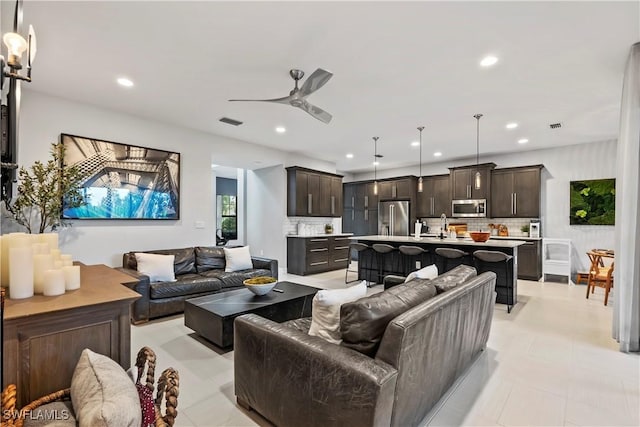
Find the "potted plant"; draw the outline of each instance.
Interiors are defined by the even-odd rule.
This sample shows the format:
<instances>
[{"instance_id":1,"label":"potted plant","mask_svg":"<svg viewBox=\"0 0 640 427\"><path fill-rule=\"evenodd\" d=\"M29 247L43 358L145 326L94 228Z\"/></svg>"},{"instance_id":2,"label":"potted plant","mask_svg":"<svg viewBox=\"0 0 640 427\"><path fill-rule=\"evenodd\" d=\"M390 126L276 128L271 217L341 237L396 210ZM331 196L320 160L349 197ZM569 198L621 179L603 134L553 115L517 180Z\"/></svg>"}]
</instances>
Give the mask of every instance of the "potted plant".
<instances>
[{"instance_id":1,"label":"potted plant","mask_svg":"<svg viewBox=\"0 0 640 427\"><path fill-rule=\"evenodd\" d=\"M530 227L527 223L527 225L523 225L521 228L521 232L522 232L526 234L526 236L529 236L529 233Z\"/></svg>"},{"instance_id":2,"label":"potted plant","mask_svg":"<svg viewBox=\"0 0 640 427\"><path fill-rule=\"evenodd\" d=\"M54 230L59 226L65 225L62 221L62 213L63 207L78 207L87 203L80 189L80 184L85 177L77 166L63 167L62 163L64 156L64 146L60 143L52 145L52 158L45 163L37 160L29 169L21 167L19 171L18 195L13 202L6 201L6 206L11 218L19 224L25 227L28 233L43 233L48 229Z\"/></svg>"}]
</instances>

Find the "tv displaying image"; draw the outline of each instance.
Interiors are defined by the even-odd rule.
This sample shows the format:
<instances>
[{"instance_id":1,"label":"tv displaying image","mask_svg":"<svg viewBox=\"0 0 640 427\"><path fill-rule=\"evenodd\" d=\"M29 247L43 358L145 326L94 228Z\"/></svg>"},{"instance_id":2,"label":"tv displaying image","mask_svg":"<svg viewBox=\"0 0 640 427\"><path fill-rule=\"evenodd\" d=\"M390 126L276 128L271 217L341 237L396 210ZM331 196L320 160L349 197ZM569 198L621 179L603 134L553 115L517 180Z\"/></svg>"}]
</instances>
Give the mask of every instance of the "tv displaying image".
<instances>
[{"instance_id":1,"label":"tv displaying image","mask_svg":"<svg viewBox=\"0 0 640 427\"><path fill-rule=\"evenodd\" d=\"M570 181L570 225L615 225L615 179L611 179L605 179L574 181Z\"/></svg>"},{"instance_id":2,"label":"tv displaying image","mask_svg":"<svg viewBox=\"0 0 640 427\"><path fill-rule=\"evenodd\" d=\"M136 146L65 134L61 134L61 141L65 149L63 167L78 166L85 179L81 182L81 191L85 198L86 204L80 207L72 208L63 207L62 218L67 219L163 219L176 220L179 216L180 153Z\"/></svg>"}]
</instances>

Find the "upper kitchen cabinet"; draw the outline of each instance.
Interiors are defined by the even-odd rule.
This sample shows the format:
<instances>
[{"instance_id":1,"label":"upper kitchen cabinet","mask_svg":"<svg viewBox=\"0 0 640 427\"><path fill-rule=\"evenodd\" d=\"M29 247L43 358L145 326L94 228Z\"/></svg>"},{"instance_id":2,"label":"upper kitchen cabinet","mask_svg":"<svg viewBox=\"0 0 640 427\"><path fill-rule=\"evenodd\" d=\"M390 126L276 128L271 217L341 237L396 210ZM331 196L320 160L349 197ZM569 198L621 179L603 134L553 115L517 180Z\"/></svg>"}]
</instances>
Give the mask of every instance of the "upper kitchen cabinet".
<instances>
[{"instance_id":1,"label":"upper kitchen cabinet","mask_svg":"<svg viewBox=\"0 0 640 427\"><path fill-rule=\"evenodd\" d=\"M453 200L468 199L489 199L491 194L491 171L497 166L493 163L486 163L482 164L452 168L450 168L450 175L451 197ZM475 189L475 175L476 171L480 172L481 178L481 185L479 189Z\"/></svg>"},{"instance_id":2,"label":"upper kitchen cabinet","mask_svg":"<svg viewBox=\"0 0 640 427\"><path fill-rule=\"evenodd\" d=\"M295 166L287 168L287 216L338 217L342 216L342 176L304 168Z\"/></svg>"},{"instance_id":3,"label":"upper kitchen cabinet","mask_svg":"<svg viewBox=\"0 0 640 427\"><path fill-rule=\"evenodd\" d=\"M415 177L405 177L392 180L378 181L378 196L379 200L414 200L417 186L417 182Z\"/></svg>"},{"instance_id":4,"label":"upper kitchen cabinet","mask_svg":"<svg viewBox=\"0 0 640 427\"><path fill-rule=\"evenodd\" d=\"M501 218L517 217L526 218L536 218L540 216L541 171L542 165L531 166L494 170L492 174L491 195L491 199L490 204L492 217Z\"/></svg>"},{"instance_id":5,"label":"upper kitchen cabinet","mask_svg":"<svg viewBox=\"0 0 640 427\"><path fill-rule=\"evenodd\" d=\"M451 217L451 201L450 178L448 174L445 175L427 176L423 178L423 193L417 192L417 217L421 218L430 217L439 217L444 213L447 217Z\"/></svg>"}]
</instances>

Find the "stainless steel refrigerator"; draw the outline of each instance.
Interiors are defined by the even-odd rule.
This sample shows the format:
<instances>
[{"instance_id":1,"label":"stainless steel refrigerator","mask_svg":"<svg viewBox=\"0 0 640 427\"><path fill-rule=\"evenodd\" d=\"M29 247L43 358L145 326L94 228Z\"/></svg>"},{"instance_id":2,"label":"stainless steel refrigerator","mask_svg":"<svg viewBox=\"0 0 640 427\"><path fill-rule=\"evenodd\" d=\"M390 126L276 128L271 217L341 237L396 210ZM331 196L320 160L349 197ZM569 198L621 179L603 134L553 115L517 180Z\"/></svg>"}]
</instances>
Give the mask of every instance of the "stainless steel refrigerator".
<instances>
[{"instance_id":1,"label":"stainless steel refrigerator","mask_svg":"<svg viewBox=\"0 0 640 427\"><path fill-rule=\"evenodd\" d=\"M386 201L384 202L380 202L378 208L378 234L384 235L409 236L409 220L410 216L409 211L409 201Z\"/></svg>"}]
</instances>

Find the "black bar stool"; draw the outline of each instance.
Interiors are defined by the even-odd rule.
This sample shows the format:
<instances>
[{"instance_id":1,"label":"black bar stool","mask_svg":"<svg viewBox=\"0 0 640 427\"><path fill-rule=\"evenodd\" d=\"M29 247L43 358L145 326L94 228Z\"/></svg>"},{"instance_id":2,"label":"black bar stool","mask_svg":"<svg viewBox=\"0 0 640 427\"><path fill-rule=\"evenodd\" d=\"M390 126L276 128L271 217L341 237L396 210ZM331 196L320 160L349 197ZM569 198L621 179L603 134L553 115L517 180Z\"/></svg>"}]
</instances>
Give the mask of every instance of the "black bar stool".
<instances>
[{"instance_id":1,"label":"black bar stool","mask_svg":"<svg viewBox=\"0 0 640 427\"><path fill-rule=\"evenodd\" d=\"M364 252L371 249L368 245L361 243L355 242L349 243L348 264L345 273L345 284L347 284L360 280L360 276L359 271L365 270L366 266L365 265L368 257L369 263L371 265L371 257L363 256ZM357 278L354 280L348 281L348 272L358 273ZM358 260L358 270L350 270L349 268L354 260Z\"/></svg>"},{"instance_id":2,"label":"black bar stool","mask_svg":"<svg viewBox=\"0 0 640 427\"><path fill-rule=\"evenodd\" d=\"M458 249L452 248L436 248L435 251L437 257L438 265L438 271L440 275L464 263L464 258L468 256L468 253Z\"/></svg>"},{"instance_id":3,"label":"black bar stool","mask_svg":"<svg viewBox=\"0 0 640 427\"><path fill-rule=\"evenodd\" d=\"M388 244L374 244L371 246L376 255L378 271L376 283L383 283L384 276L388 274L398 273L396 266L397 264L396 257L397 249Z\"/></svg>"},{"instance_id":4,"label":"black bar stool","mask_svg":"<svg viewBox=\"0 0 640 427\"><path fill-rule=\"evenodd\" d=\"M514 288L515 284L510 285L513 281L513 264L512 262L513 256L497 251L478 250L473 253L475 266L478 274L488 271L496 272L496 302L506 304L508 313L510 313L512 308L515 303L515 295ZM506 292L506 299L502 298Z\"/></svg>"},{"instance_id":5,"label":"black bar stool","mask_svg":"<svg viewBox=\"0 0 640 427\"><path fill-rule=\"evenodd\" d=\"M424 268L426 264L425 259L429 251L417 246L400 245L398 249L399 251L402 263L402 272L404 276L408 276L413 271L417 270L416 265L416 261L420 261L420 268Z\"/></svg>"}]
</instances>

